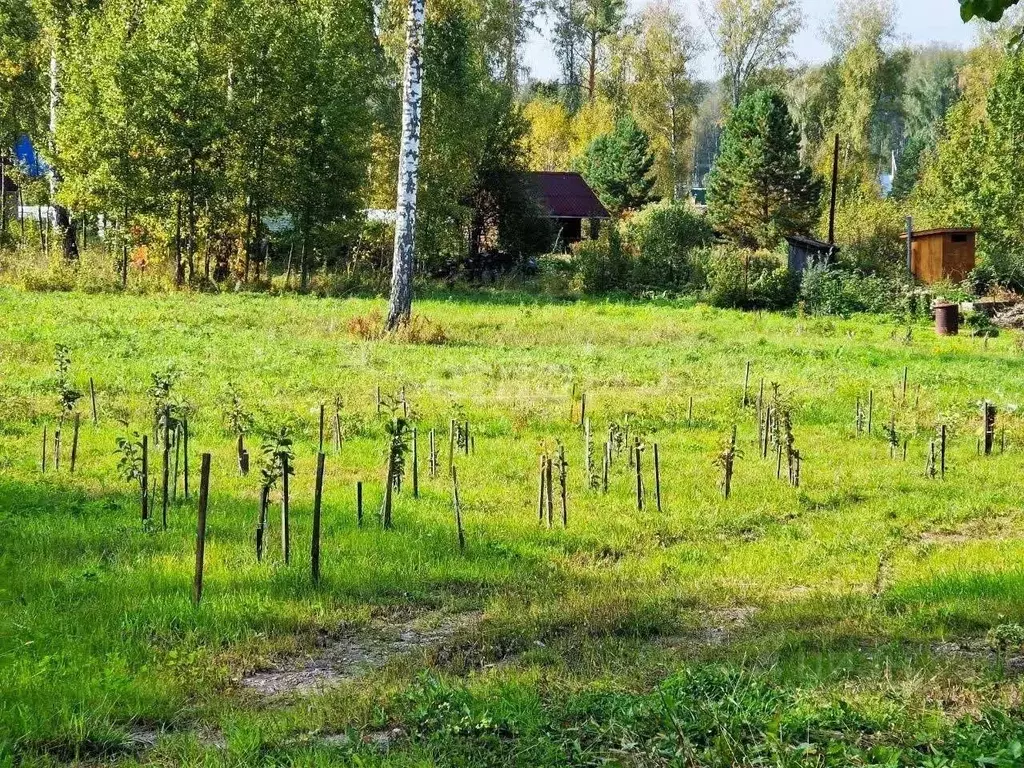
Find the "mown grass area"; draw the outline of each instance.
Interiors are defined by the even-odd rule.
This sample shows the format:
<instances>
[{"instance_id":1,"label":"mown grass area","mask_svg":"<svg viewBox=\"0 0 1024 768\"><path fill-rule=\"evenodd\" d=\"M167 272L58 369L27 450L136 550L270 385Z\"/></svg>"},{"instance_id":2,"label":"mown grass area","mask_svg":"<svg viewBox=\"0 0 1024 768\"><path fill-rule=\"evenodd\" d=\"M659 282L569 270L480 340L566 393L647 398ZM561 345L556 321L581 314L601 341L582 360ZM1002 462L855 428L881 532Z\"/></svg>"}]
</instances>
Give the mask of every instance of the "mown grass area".
<instances>
[{"instance_id":1,"label":"mown grass area","mask_svg":"<svg viewBox=\"0 0 1024 768\"><path fill-rule=\"evenodd\" d=\"M1024 726L1019 679L979 645L993 626L1024 621L1023 423L1013 410L1024 398L1018 337L937 339L925 326L906 327L876 317L841 320L726 312L682 304L550 303L519 295L433 296L416 307L448 335L444 346L365 341L348 332L351 319L383 310L381 302L242 295L87 296L1 290L0 309L0 763L247 765L931 765L1020 765ZM196 513L194 499L171 505L169 530L142 528L136 495L117 475L116 437L151 425L150 375L172 363L183 373L175 391L194 405L192 453L213 453L205 596L199 609L190 604ZM473 613L482 617L436 648L393 658L380 670L321 694L267 701L238 684L243 676L380 621ZM265 562L254 559L258 479L238 476L233 438L223 425L223 396L232 382L267 430L287 423L296 438L292 564L283 566L274 522ZM608 495L586 487L581 428L570 419L572 391L585 392L595 436L624 418L661 452L663 512L655 510L648 452L648 507L636 512L634 476L623 455L613 464ZM404 490L396 499L394 531L382 531L376 520L385 469L387 416L376 415L375 387L391 394L404 386L420 436L421 499ZM78 471L39 472L41 432L58 414L53 355L57 343L69 346L78 388L97 382L100 422L93 427L85 400ZM775 478L775 462L758 458L756 415L741 404L745 362L752 362L751 394L775 381L791 408L802 467L799 489ZM343 397L344 447L327 458L321 586L310 584L309 545L319 403ZM447 424L454 417L471 421L476 453L457 458L468 548L458 552L448 477L427 477L425 435L436 427L446 461ZM537 523L537 461L563 442L569 463L569 526L550 530ZM1008 448L988 458L977 456L981 399L995 401ZM741 448L730 500L723 500L715 460L735 423ZM950 442L946 480L925 476L928 445L938 423L948 424ZM854 403L874 390L874 434L855 434ZM893 459L882 428L893 417L909 457ZM367 520L356 526L355 482L365 483ZM398 728L387 752L366 737ZM132 742L140 731L160 733L152 749Z\"/></svg>"}]
</instances>

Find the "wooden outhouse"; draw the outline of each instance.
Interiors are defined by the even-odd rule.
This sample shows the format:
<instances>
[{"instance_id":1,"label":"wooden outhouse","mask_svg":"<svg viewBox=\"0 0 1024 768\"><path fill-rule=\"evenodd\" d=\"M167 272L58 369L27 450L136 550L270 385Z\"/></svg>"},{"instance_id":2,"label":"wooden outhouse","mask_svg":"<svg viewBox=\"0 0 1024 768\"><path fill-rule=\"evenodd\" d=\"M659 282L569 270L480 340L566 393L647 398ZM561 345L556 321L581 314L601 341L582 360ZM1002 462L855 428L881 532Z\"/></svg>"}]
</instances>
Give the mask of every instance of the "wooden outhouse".
<instances>
[{"instance_id":1,"label":"wooden outhouse","mask_svg":"<svg viewBox=\"0 0 1024 768\"><path fill-rule=\"evenodd\" d=\"M934 229L916 232L912 234L911 262L910 267L913 276L924 283L929 284L947 279L956 282L964 280L975 267L977 230L971 229Z\"/></svg>"}]
</instances>

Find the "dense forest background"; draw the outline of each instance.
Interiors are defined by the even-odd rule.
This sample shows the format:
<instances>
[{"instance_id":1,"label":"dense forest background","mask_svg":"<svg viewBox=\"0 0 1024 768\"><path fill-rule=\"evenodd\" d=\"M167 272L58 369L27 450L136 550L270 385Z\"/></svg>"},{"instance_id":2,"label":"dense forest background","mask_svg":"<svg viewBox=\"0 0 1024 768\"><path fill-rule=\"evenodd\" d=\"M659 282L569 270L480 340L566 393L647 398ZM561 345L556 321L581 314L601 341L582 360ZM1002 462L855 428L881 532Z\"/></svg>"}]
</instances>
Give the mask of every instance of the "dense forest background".
<instances>
[{"instance_id":1,"label":"dense forest background","mask_svg":"<svg viewBox=\"0 0 1024 768\"><path fill-rule=\"evenodd\" d=\"M976 46L966 51L938 46L907 47L897 35L897 6L888 0L844 0L824 33L834 53L822 65L796 66L792 40L804 23L796 0L706 0L699 18L689 18L670 0L654 0L634 10L620 0L431 0L427 11L422 155L417 241L419 274L452 275L490 259L495 267L518 269L559 246L523 180L525 170L581 170L619 221L600 254L583 246L576 275L586 289L608 287L585 272L593 260L635 259L652 232L674 227L678 253L707 240L702 217L664 212L689 200L692 188L704 188L730 122L744 100L766 91L780 96L798 133L800 161L827 187L835 133L841 136L837 236L849 269L863 275L883 274L901 262L899 238L909 214L919 226L978 226L985 281L1024 287L1024 222L1019 201L1024 184L1024 55L1007 45L1020 26L1020 14L980 28ZM103 247L115 270L162 267L178 283L253 282L286 268L302 286L317 275L387 271L391 253L389 224L360 212L394 207L406 6L391 0L15 0L0 7L0 134L5 176L18 183L23 203L57 206L54 221L35 232L4 214L1 237L8 250L42 252L72 263L81 249ZM527 37L546 13L562 74L554 83L531 80L522 57ZM35 177L12 160L11 149L27 134L53 171ZM802 234L826 236L828 195L815 194L812 220L801 217ZM711 82L694 76L694 60L706 49L717 53L721 77ZM733 243L769 252L787 230L771 228L773 242ZM482 257L468 242L489 232ZM647 275L641 288L672 288Z\"/></svg>"}]
</instances>

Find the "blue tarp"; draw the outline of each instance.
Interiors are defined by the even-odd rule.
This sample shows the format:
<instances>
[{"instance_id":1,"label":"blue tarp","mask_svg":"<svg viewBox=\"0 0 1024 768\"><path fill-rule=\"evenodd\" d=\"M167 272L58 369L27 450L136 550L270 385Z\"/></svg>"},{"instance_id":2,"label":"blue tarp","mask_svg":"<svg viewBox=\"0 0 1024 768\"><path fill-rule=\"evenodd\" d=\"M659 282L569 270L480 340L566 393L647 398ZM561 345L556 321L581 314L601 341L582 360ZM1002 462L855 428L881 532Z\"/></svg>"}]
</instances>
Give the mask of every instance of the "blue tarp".
<instances>
[{"instance_id":1,"label":"blue tarp","mask_svg":"<svg viewBox=\"0 0 1024 768\"><path fill-rule=\"evenodd\" d=\"M18 163L23 166L28 176L34 178L40 177L46 174L47 167L44 161L38 156L30 138L23 134L18 140L15 145L14 152Z\"/></svg>"}]
</instances>

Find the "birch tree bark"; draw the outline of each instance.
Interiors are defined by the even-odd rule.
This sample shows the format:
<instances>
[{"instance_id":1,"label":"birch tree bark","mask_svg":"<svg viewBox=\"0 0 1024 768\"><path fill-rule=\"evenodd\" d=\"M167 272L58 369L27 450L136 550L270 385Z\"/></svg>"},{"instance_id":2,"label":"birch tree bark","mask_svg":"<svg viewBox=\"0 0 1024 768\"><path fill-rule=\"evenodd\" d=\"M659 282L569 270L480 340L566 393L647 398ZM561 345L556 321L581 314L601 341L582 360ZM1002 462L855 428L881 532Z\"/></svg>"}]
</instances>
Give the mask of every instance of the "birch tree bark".
<instances>
[{"instance_id":1,"label":"birch tree bark","mask_svg":"<svg viewBox=\"0 0 1024 768\"><path fill-rule=\"evenodd\" d=\"M56 199L61 179L59 172L55 167L57 120L60 97L58 53L56 41L51 41L49 68L49 126L48 146L50 157L48 175L52 221L52 226L60 239L64 261L75 262L79 258L76 226L65 206L58 204Z\"/></svg>"},{"instance_id":2,"label":"birch tree bark","mask_svg":"<svg viewBox=\"0 0 1024 768\"><path fill-rule=\"evenodd\" d=\"M390 301L386 327L389 332L395 330L411 316L419 158L420 154L422 84L422 52L425 0L409 0L407 27L407 43L401 139L397 190L395 234Z\"/></svg>"}]
</instances>

